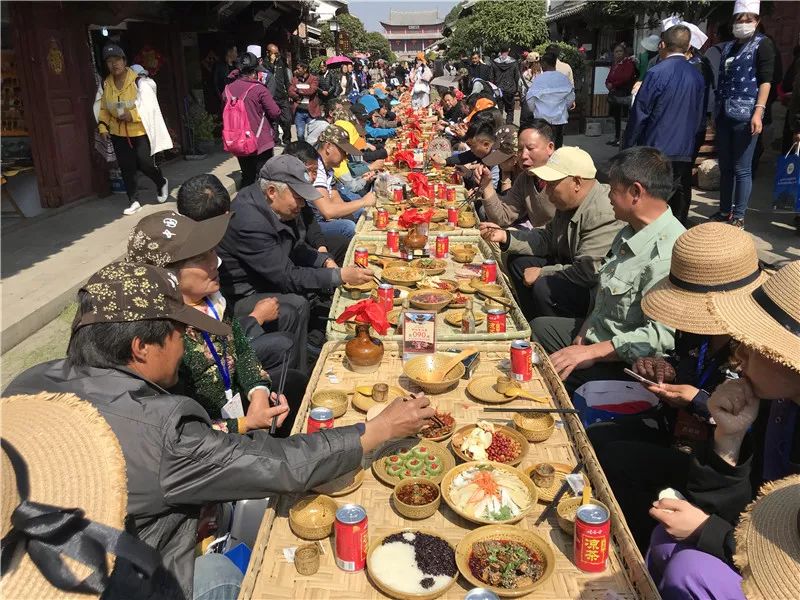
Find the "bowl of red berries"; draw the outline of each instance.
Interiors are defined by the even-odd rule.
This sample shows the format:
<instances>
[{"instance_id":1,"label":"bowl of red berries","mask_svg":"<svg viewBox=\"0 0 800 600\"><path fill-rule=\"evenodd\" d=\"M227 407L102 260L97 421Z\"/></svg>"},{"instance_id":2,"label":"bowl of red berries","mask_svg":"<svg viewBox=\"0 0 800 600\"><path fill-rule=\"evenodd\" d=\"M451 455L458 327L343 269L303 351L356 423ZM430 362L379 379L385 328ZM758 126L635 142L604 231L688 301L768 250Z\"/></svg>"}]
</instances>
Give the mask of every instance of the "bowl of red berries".
<instances>
[{"instance_id":1,"label":"bowl of red berries","mask_svg":"<svg viewBox=\"0 0 800 600\"><path fill-rule=\"evenodd\" d=\"M455 455L467 462L477 460L489 460L513 466L519 465L529 449L529 443L519 432L512 428L480 420L476 425L468 425L457 430L453 435L451 441L451 446Z\"/></svg>"}]
</instances>

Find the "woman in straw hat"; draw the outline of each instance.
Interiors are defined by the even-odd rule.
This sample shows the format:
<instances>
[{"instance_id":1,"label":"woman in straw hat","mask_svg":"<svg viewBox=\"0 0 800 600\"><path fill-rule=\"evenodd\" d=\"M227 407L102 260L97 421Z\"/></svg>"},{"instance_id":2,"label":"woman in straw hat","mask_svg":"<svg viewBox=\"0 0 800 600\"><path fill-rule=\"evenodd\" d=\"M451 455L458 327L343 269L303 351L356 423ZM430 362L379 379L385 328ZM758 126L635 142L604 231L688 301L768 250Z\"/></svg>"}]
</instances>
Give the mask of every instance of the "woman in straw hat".
<instances>
[{"instance_id":1,"label":"woman in straw hat","mask_svg":"<svg viewBox=\"0 0 800 600\"><path fill-rule=\"evenodd\" d=\"M741 576L731 568L744 534L734 535L734 524L760 485L800 471L800 260L786 265L750 294L717 295L710 298L711 311L728 334L741 343L735 355L741 362L742 379L722 384L709 399L709 409L716 422L712 445L704 456L698 455L689 467L689 486L693 501L666 499L656 501L650 511L651 516L662 524L653 532L647 564L664 598L706 598L732 600L743 598L797 598L797 585L780 590L778 581L760 580L765 585L759 588L743 583ZM746 577L752 576L740 555L736 563ZM784 522L782 532L797 525L796 510L795 517ZM762 593L768 588L774 591L774 595ZM745 550L752 551L753 546L746 544Z\"/></svg>"},{"instance_id":2,"label":"woman in straw hat","mask_svg":"<svg viewBox=\"0 0 800 600\"><path fill-rule=\"evenodd\" d=\"M35 395L19 395L0 400L0 415L3 423L1 463L3 485L0 515L3 559L0 586L4 598L85 598L90 596L155 598L181 592L161 565L160 555L148 545L125 532L127 496L125 461L118 441L108 424L93 406L73 395L43 393Z\"/></svg>"},{"instance_id":3,"label":"woman in straw hat","mask_svg":"<svg viewBox=\"0 0 800 600\"><path fill-rule=\"evenodd\" d=\"M647 292L642 301L642 309L648 317L676 329L676 351L669 357L647 357L636 361L632 369L657 384L643 386L661 400L653 419L643 420L640 415L590 426L588 433L639 547L646 550L654 524L648 513L652 501L665 487L675 487L686 493L686 466L692 454L703 449L710 436L708 402L710 394L724 381L732 376L730 337L714 317L708 304L709 294L749 294L766 280L759 267L757 253L752 235L721 223L705 223L683 233L673 245L670 274Z\"/></svg>"}]
</instances>

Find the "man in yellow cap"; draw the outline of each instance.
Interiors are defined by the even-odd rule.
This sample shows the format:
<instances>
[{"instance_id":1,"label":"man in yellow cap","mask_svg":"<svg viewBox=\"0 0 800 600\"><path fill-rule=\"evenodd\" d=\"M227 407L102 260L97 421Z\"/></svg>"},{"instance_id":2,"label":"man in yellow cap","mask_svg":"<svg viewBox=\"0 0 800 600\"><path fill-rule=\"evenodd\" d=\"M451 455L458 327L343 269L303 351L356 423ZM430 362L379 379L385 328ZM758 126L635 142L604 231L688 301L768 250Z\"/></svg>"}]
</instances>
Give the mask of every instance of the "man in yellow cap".
<instances>
[{"instance_id":1,"label":"man in yellow cap","mask_svg":"<svg viewBox=\"0 0 800 600\"><path fill-rule=\"evenodd\" d=\"M582 318L588 313L591 291L596 282L597 272L617 233L625 224L617 219L609 200L609 185L597 183L595 166L590 155L578 147L567 146L556 150L545 165L535 167L530 171L545 183L546 195L557 210L551 221L542 228L504 230L491 223L482 223L480 227L482 238L499 243L503 252L538 259L538 265L529 266L522 271L514 268L518 261L510 262L511 277L516 289L521 308L528 319L545 316Z\"/></svg>"},{"instance_id":2,"label":"man in yellow cap","mask_svg":"<svg viewBox=\"0 0 800 600\"><path fill-rule=\"evenodd\" d=\"M533 336L550 354L552 363L570 394L587 381L625 379L622 369L641 357L665 354L674 348L674 329L647 318L641 309L641 298L655 283L669 275L672 249L675 240L686 230L672 213L666 201L673 188L671 160L655 148L635 147L627 149L611 159L609 168L610 200L616 218L627 223L615 237L608 255L599 268L594 304L586 318L540 317L533 321ZM538 172L540 177L562 176L566 162L554 154L549 163Z\"/></svg>"}]
</instances>

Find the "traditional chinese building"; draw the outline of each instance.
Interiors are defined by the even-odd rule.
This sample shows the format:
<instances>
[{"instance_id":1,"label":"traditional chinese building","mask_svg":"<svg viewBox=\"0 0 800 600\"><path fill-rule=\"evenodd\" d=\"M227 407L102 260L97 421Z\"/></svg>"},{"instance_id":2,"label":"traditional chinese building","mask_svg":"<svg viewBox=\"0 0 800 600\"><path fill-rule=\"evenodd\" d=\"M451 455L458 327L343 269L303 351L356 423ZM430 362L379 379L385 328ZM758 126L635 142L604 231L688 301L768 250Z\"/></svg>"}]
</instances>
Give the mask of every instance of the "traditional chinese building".
<instances>
[{"instance_id":1,"label":"traditional chinese building","mask_svg":"<svg viewBox=\"0 0 800 600\"><path fill-rule=\"evenodd\" d=\"M392 51L401 59L413 59L418 52L423 51L441 38L444 24L444 20L436 10L426 11L403 12L390 10L388 21L380 21L385 31L385 36L389 41Z\"/></svg>"}]
</instances>

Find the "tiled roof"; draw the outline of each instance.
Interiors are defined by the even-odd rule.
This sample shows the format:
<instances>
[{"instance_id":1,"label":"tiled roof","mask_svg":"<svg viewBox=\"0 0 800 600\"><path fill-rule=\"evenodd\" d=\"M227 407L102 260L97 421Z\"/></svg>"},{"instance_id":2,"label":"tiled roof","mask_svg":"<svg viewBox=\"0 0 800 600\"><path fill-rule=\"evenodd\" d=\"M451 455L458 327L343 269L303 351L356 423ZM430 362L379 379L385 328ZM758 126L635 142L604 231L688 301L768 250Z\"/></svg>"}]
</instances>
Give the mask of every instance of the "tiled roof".
<instances>
[{"instance_id":1,"label":"tiled roof","mask_svg":"<svg viewBox=\"0 0 800 600\"><path fill-rule=\"evenodd\" d=\"M443 22L443 18L439 17L438 11L423 11L405 12L390 10L389 19L386 21L380 21L384 24L397 26L438 24Z\"/></svg>"}]
</instances>

